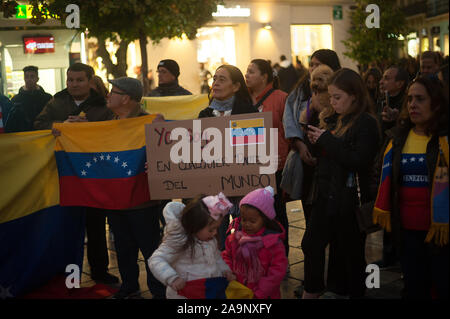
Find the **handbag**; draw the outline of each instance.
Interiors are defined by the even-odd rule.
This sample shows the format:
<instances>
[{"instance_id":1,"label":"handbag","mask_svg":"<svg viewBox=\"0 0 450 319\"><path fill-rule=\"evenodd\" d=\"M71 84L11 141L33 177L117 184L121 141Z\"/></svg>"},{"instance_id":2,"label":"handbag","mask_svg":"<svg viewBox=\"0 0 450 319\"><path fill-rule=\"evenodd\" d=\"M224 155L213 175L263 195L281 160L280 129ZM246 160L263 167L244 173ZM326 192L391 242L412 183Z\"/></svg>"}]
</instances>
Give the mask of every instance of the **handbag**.
<instances>
[{"instance_id":1,"label":"handbag","mask_svg":"<svg viewBox=\"0 0 450 319\"><path fill-rule=\"evenodd\" d=\"M362 233L369 234L381 230L381 226L373 223L373 212L375 200L362 204L361 201L361 194L358 174L356 172L356 182L358 198L358 205L355 212L359 228Z\"/></svg>"}]
</instances>

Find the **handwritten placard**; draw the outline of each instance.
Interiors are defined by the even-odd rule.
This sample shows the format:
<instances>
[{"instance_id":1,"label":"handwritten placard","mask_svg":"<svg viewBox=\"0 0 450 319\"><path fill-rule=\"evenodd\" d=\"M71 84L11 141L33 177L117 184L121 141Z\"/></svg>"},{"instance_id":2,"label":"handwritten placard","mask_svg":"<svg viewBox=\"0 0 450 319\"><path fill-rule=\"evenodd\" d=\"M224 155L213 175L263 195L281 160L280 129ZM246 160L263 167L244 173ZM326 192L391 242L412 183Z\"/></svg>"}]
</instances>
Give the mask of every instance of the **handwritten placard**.
<instances>
[{"instance_id":1,"label":"handwritten placard","mask_svg":"<svg viewBox=\"0 0 450 319\"><path fill-rule=\"evenodd\" d=\"M277 135L272 126L272 113L268 112L237 115L223 117L217 117L167 122L158 122L146 125L147 158L149 170L148 178L151 199L191 198L199 194L215 194L222 192L228 196L236 196L245 195L252 190L270 185L276 190L275 172L278 165L277 142Z\"/></svg>"}]
</instances>

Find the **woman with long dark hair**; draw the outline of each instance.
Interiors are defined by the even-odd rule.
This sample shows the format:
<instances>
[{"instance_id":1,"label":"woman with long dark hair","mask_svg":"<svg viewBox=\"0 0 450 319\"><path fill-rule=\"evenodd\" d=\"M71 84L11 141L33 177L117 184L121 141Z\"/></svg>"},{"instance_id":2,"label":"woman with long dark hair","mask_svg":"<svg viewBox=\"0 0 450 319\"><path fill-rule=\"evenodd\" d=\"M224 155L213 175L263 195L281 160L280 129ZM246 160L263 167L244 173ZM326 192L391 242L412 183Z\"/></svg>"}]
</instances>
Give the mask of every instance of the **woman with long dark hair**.
<instances>
[{"instance_id":1,"label":"woman with long dark hair","mask_svg":"<svg viewBox=\"0 0 450 319\"><path fill-rule=\"evenodd\" d=\"M320 115L321 121L320 128L308 125L307 134L309 141L319 149L318 163L314 177L318 190L313 201L312 212L302 242L302 248L305 258L304 298L317 298L327 289L333 296L344 296L352 298L363 297L365 290L365 234L361 233L356 219L355 210L358 204L358 190L359 188L362 203L370 201L369 182L374 159L378 151L380 136L378 124L371 108L368 94L362 79L355 71L345 68L334 73L329 81L328 90L332 108L325 108ZM325 248L330 244L327 285L324 284Z\"/></svg>"},{"instance_id":2,"label":"woman with long dark hair","mask_svg":"<svg viewBox=\"0 0 450 319\"><path fill-rule=\"evenodd\" d=\"M399 116L397 126L387 132L389 139L384 153L383 166L374 212L374 218L387 231L392 233L396 250L399 254L404 280L404 297L408 299L428 299L432 298L449 299L449 225L448 169L449 165L448 125L448 99L439 81L430 77L422 76L413 81L408 87L406 100Z\"/></svg>"},{"instance_id":3,"label":"woman with long dark hair","mask_svg":"<svg viewBox=\"0 0 450 319\"><path fill-rule=\"evenodd\" d=\"M273 75L273 71L270 65L266 60L260 59L253 59L249 65L245 77L247 86L251 95L253 104L260 112L272 112L273 127L278 129L278 153L279 161L276 175L277 193L274 198L275 204L276 217L285 229L286 233L284 241L287 256L289 251L288 238L288 220L286 212L286 203L283 199L282 190L280 186L282 174L289 148L289 144L285 138L283 123L282 122L287 94L279 89L278 77Z\"/></svg>"}]
</instances>

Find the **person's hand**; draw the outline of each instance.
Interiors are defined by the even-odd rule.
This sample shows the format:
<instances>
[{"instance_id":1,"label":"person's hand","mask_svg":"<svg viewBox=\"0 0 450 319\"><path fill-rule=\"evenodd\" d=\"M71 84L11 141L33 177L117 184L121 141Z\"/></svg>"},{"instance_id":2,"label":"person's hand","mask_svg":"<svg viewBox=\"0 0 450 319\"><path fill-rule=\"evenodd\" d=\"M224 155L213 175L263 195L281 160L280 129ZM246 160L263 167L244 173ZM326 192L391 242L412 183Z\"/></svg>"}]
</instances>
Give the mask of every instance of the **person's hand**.
<instances>
[{"instance_id":1,"label":"person's hand","mask_svg":"<svg viewBox=\"0 0 450 319\"><path fill-rule=\"evenodd\" d=\"M231 281L236 280L236 276L230 271L226 271L225 270L224 275L228 281Z\"/></svg>"},{"instance_id":2,"label":"person's hand","mask_svg":"<svg viewBox=\"0 0 450 319\"><path fill-rule=\"evenodd\" d=\"M308 129L307 134L309 139L312 144L315 144L320 137L325 131L325 130L309 125L308 124Z\"/></svg>"},{"instance_id":3,"label":"person's hand","mask_svg":"<svg viewBox=\"0 0 450 319\"><path fill-rule=\"evenodd\" d=\"M300 140L296 140L295 145L296 143L296 148L298 149L300 157L305 163L311 166L315 166L316 164L316 160L311 154L308 149L308 148L304 142Z\"/></svg>"},{"instance_id":4,"label":"person's hand","mask_svg":"<svg viewBox=\"0 0 450 319\"><path fill-rule=\"evenodd\" d=\"M384 106L383 111L381 113L382 120L386 122L392 122L396 120L399 114L399 110L397 109L393 109L388 106Z\"/></svg>"},{"instance_id":5,"label":"person's hand","mask_svg":"<svg viewBox=\"0 0 450 319\"><path fill-rule=\"evenodd\" d=\"M68 123L81 122L86 122L88 121L86 117L84 116L74 115L70 115L67 120L64 121L64 123Z\"/></svg>"},{"instance_id":6,"label":"person's hand","mask_svg":"<svg viewBox=\"0 0 450 319\"><path fill-rule=\"evenodd\" d=\"M55 128L52 128L52 134L56 137L60 136L61 135L61 131Z\"/></svg>"},{"instance_id":7,"label":"person's hand","mask_svg":"<svg viewBox=\"0 0 450 319\"><path fill-rule=\"evenodd\" d=\"M179 277L170 285L173 290L177 291L184 288L186 284L186 281Z\"/></svg>"},{"instance_id":8,"label":"person's hand","mask_svg":"<svg viewBox=\"0 0 450 319\"><path fill-rule=\"evenodd\" d=\"M165 120L164 116L162 114L158 113L157 113L155 118L154 118L153 122L164 122Z\"/></svg>"}]
</instances>

